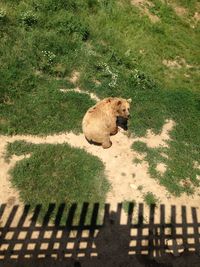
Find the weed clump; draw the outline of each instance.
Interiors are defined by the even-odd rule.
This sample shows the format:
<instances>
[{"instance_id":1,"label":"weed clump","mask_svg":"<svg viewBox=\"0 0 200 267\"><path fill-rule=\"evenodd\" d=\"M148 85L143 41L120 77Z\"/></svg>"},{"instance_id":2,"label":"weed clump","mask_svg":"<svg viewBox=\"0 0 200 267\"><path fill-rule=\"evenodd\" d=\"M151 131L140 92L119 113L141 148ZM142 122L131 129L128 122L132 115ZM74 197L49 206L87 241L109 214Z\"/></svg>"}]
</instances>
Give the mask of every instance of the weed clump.
<instances>
[{"instance_id":1,"label":"weed clump","mask_svg":"<svg viewBox=\"0 0 200 267\"><path fill-rule=\"evenodd\" d=\"M21 13L21 15L20 20L23 25L31 27L32 26L37 23L37 18L36 14L32 11L30 10L28 10Z\"/></svg>"}]
</instances>

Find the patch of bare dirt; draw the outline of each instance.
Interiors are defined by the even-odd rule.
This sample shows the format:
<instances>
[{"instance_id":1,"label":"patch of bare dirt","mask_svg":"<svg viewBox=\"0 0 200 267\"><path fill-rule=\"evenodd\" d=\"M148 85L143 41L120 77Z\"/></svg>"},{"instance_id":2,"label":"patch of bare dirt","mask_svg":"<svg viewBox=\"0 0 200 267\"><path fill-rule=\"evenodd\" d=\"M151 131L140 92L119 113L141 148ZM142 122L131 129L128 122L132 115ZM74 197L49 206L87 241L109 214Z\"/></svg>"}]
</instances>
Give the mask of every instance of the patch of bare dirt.
<instances>
[{"instance_id":1,"label":"patch of bare dirt","mask_svg":"<svg viewBox=\"0 0 200 267\"><path fill-rule=\"evenodd\" d=\"M168 1L162 0L162 3L165 4L170 5L173 9L177 15L177 16L181 17L185 17L189 13L187 8L184 7L179 5L177 2L178 1L172 0L166 0Z\"/></svg>"},{"instance_id":2,"label":"patch of bare dirt","mask_svg":"<svg viewBox=\"0 0 200 267\"><path fill-rule=\"evenodd\" d=\"M166 142L168 139L169 141L169 133L173 128L175 126L175 122L172 120L166 120L166 122L164 125L162 130L160 134L157 135L152 132L151 130L147 130L146 136L144 137L137 138L134 140L136 140L146 143L148 147L153 148L160 147L158 146L168 147L168 145Z\"/></svg>"},{"instance_id":3,"label":"patch of bare dirt","mask_svg":"<svg viewBox=\"0 0 200 267\"><path fill-rule=\"evenodd\" d=\"M174 69L179 69L184 67L189 69L195 67L192 65L188 64L184 58L177 57L173 60L169 60L165 59L162 61L163 65L164 65L169 68Z\"/></svg>"},{"instance_id":4,"label":"patch of bare dirt","mask_svg":"<svg viewBox=\"0 0 200 267\"><path fill-rule=\"evenodd\" d=\"M162 174L164 174L167 168L167 166L163 163L159 163L158 165L157 163L156 170Z\"/></svg>"},{"instance_id":5,"label":"patch of bare dirt","mask_svg":"<svg viewBox=\"0 0 200 267\"><path fill-rule=\"evenodd\" d=\"M7 120L6 119L2 117L2 119L0 116L0 124L3 125L7 124Z\"/></svg>"},{"instance_id":6,"label":"patch of bare dirt","mask_svg":"<svg viewBox=\"0 0 200 267\"><path fill-rule=\"evenodd\" d=\"M200 165L196 160L194 163L194 168L199 169L200 171Z\"/></svg>"},{"instance_id":7,"label":"patch of bare dirt","mask_svg":"<svg viewBox=\"0 0 200 267\"><path fill-rule=\"evenodd\" d=\"M167 2L167 4L170 5L172 7L178 17L179 16L181 18L190 25L191 28L196 28L198 23L200 20L200 15L199 11L200 9L200 5L198 1L196 4L196 12L192 15L189 10L185 7L178 5L176 1L172 0L168 1ZM165 1L161 1L164 3L162 4L166 4L166 3Z\"/></svg>"},{"instance_id":8,"label":"patch of bare dirt","mask_svg":"<svg viewBox=\"0 0 200 267\"><path fill-rule=\"evenodd\" d=\"M61 92L66 93L71 92L75 92L83 94L85 94L89 95L91 99L95 100L96 102L100 101L100 98L95 94L85 90L82 90L78 87L77 87L73 89L60 89Z\"/></svg>"},{"instance_id":9,"label":"patch of bare dirt","mask_svg":"<svg viewBox=\"0 0 200 267\"><path fill-rule=\"evenodd\" d=\"M94 78L94 82L97 86L101 85L101 82L99 80L95 79Z\"/></svg>"},{"instance_id":10,"label":"patch of bare dirt","mask_svg":"<svg viewBox=\"0 0 200 267\"><path fill-rule=\"evenodd\" d=\"M192 183L188 177L187 179L183 180L180 181L180 185L186 188L188 187L192 187Z\"/></svg>"},{"instance_id":11,"label":"patch of bare dirt","mask_svg":"<svg viewBox=\"0 0 200 267\"><path fill-rule=\"evenodd\" d=\"M188 10L185 8L180 6L174 5L173 6L175 12L178 16L183 17L187 15L188 14Z\"/></svg>"},{"instance_id":12,"label":"patch of bare dirt","mask_svg":"<svg viewBox=\"0 0 200 267\"><path fill-rule=\"evenodd\" d=\"M151 21L151 22L155 23L161 20L160 19L157 15L156 15L150 12L149 8L156 6L153 3L147 0L133 0L131 1L132 5L133 5L139 8L143 14L147 15Z\"/></svg>"},{"instance_id":13,"label":"patch of bare dirt","mask_svg":"<svg viewBox=\"0 0 200 267\"><path fill-rule=\"evenodd\" d=\"M78 82L76 81L78 81L80 77L80 73L77 71L73 71L71 76L69 80L70 82L74 84Z\"/></svg>"},{"instance_id":14,"label":"patch of bare dirt","mask_svg":"<svg viewBox=\"0 0 200 267\"><path fill-rule=\"evenodd\" d=\"M195 12L194 16L192 17L197 21L195 22L199 22L200 20L200 13L199 12Z\"/></svg>"},{"instance_id":15,"label":"patch of bare dirt","mask_svg":"<svg viewBox=\"0 0 200 267\"><path fill-rule=\"evenodd\" d=\"M175 60L167 60L165 59L162 61L163 65L167 66L169 68L179 68L177 69L181 68L181 65Z\"/></svg>"}]
</instances>

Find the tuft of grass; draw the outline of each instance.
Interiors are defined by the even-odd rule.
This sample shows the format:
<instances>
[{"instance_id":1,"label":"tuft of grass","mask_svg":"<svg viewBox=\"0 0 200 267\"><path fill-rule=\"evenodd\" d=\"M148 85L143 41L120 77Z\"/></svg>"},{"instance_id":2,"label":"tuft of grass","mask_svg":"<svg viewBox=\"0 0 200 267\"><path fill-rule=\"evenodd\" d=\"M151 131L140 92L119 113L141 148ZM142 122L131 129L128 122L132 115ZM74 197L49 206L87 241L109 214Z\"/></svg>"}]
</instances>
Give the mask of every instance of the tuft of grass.
<instances>
[{"instance_id":1,"label":"tuft of grass","mask_svg":"<svg viewBox=\"0 0 200 267\"><path fill-rule=\"evenodd\" d=\"M26 26L32 26L37 23L37 18L36 16L32 11L28 10L26 11L21 14L21 18L20 19L21 23L25 25Z\"/></svg>"},{"instance_id":2,"label":"tuft of grass","mask_svg":"<svg viewBox=\"0 0 200 267\"><path fill-rule=\"evenodd\" d=\"M134 165L135 163L136 165L141 163L143 161L137 158L136 157L133 161Z\"/></svg>"},{"instance_id":3,"label":"tuft of grass","mask_svg":"<svg viewBox=\"0 0 200 267\"><path fill-rule=\"evenodd\" d=\"M136 205L136 201L134 200L129 201L131 200L124 200L122 204L122 206L125 212L128 214L130 205L133 204L134 207Z\"/></svg>"},{"instance_id":4,"label":"tuft of grass","mask_svg":"<svg viewBox=\"0 0 200 267\"><path fill-rule=\"evenodd\" d=\"M150 206L150 205L154 205L155 204L159 201L156 197L152 192L147 192L144 196L144 200L146 204Z\"/></svg>"},{"instance_id":5,"label":"tuft of grass","mask_svg":"<svg viewBox=\"0 0 200 267\"><path fill-rule=\"evenodd\" d=\"M139 185L137 189L137 190L142 191L143 190L143 186L141 185Z\"/></svg>"},{"instance_id":6,"label":"tuft of grass","mask_svg":"<svg viewBox=\"0 0 200 267\"><path fill-rule=\"evenodd\" d=\"M7 15L7 13L5 9L1 8L0 9L0 23L5 23Z\"/></svg>"},{"instance_id":7,"label":"tuft of grass","mask_svg":"<svg viewBox=\"0 0 200 267\"><path fill-rule=\"evenodd\" d=\"M100 204L104 203L106 194L109 188L109 184L105 177L103 164L97 157L93 156L82 150L73 148L67 145L35 145L20 141L18 142L10 143L8 146L8 150L7 159L14 153L18 155L30 153L32 157L19 161L11 171L12 177L12 183L20 192L20 197L24 203L29 203L32 207L36 204L42 204L42 211L47 210L49 203L56 203L54 204L66 203L68 207L75 202L78 206L78 210L75 218L78 220L81 206L83 202L87 202L91 204L87 215L88 221L90 217L92 205L97 202Z\"/></svg>"},{"instance_id":8,"label":"tuft of grass","mask_svg":"<svg viewBox=\"0 0 200 267\"><path fill-rule=\"evenodd\" d=\"M132 178L135 178L136 174L134 173L132 173Z\"/></svg>"}]
</instances>

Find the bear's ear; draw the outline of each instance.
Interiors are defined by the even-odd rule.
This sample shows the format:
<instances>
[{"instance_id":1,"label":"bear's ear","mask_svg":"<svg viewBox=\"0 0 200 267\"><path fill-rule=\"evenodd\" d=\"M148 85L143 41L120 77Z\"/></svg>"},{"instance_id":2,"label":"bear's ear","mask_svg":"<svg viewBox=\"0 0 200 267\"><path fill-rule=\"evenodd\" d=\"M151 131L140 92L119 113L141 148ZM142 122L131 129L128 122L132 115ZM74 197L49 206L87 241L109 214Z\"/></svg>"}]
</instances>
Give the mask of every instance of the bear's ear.
<instances>
[{"instance_id":1,"label":"bear's ear","mask_svg":"<svg viewBox=\"0 0 200 267\"><path fill-rule=\"evenodd\" d=\"M130 98L126 100L128 101L126 102L131 103L132 101L132 99Z\"/></svg>"},{"instance_id":2,"label":"bear's ear","mask_svg":"<svg viewBox=\"0 0 200 267\"><path fill-rule=\"evenodd\" d=\"M117 105L121 105L123 103L119 100L117 103Z\"/></svg>"}]
</instances>

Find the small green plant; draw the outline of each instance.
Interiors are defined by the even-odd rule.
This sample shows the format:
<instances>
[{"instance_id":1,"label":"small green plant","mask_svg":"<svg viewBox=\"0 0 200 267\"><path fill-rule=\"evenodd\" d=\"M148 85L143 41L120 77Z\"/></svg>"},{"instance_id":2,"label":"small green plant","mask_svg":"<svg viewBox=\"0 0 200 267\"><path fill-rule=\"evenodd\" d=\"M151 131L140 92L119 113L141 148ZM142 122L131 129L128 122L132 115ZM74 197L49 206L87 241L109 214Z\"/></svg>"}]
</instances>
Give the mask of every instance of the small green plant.
<instances>
[{"instance_id":1,"label":"small green plant","mask_svg":"<svg viewBox=\"0 0 200 267\"><path fill-rule=\"evenodd\" d=\"M143 190L143 186L141 185L139 185L137 189L137 190L142 191Z\"/></svg>"},{"instance_id":2,"label":"small green plant","mask_svg":"<svg viewBox=\"0 0 200 267\"><path fill-rule=\"evenodd\" d=\"M42 52L41 55L40 59L39 68L44 71L50 71L55 61L56 56L53 52L44 50L40 51Z\"/></svg>"},{"instance_id":3,"label":"small green plant","mask_svg":"<svg viewBox=\"0 0 200 267\"><path fill-rule=\"evenodd\" d=\"M136 157L133 161L134 165L135 163L136 165L141 163L143 161L137 158Z\"/></svg>"},{"instance_id":4,"label":"small green plant","mask_svg":"<svg viewBox=\"0 0 200 267\"><path fill-rule=\"evenodd\" d=\"M111 81L108 85L111 87L115 87L117 84L117 82L118 74L113 72L114 71L111 71L110 67L105 63L103 63L103 65L105 73L109 74L110 76L111 74Z\"/></svg>"},{"instance_id":5,"label":"small green plant","mask_svg":"<svg viewBox=\"0 0 200 267\"><path fill-rule=\"evenodd\" d=\"M136 201L134 200L128 201L130 200L124 200L122 206L125 212L128 214L129 208L132 203L135 207L136 204Z\"/></svg>"},{"instance_id":6,"label":"small green plant","mask_svg":"<svg viewBox=\"0 0 200 267\"><path fill-rule=\"evenodd\" d=\"M77 41L78 39L84 41L84 42L88 40L90 35L89 30L88 24L86 23L77 16L74 16L72 13L68 12L61 12L59 18L55 18L55 21L50 21L48 25L52 27L58 26L58 32L60 33L64 33L68 35L73 39L74 36Z\"/></svg>"},{"instance_id":7,"label":"small green plant","mask_svg":"<svg viewBox=\"0 0 200 267\"><path fill-rule=\"evenodd\" d=\"M43 51L42 52L43 56L44 56L49 64L52 64L54 59L55 59L56 56L53 52L49 51L45 51L47 50Z\"/></svg>"},{"instance_id":8,"label":"small green plant","mask_svg":"<svg viewBox=\"0 0 200 267\"><path fill-rule=\"evenodd\" d=\"M2 8L0 10L0 22L2 22L6 20L7 14L6 10Z\"/></svg>"},{"instance_id":9,"label":"small green plant","mask_svg":"<svg viewBox=\"0 0 200 267\"><path fill-rule=\"evenodd\" d=\"M26 11L21 14L21 18L20 19L22 23L23 24L27 26L31 26L37 23L37 19L36 15L31 11L29 10L27 11Z\"/></svg>"},{"instance_id":10,"label":"small green plant","mask_svg":"<svg viewBox=\"0 0 200 267\"><path fill-rule=\"evenodd\" d=\"M8 17L6 9L2 8L0 8L0 24L1 26L6 25L7 20L8 22Z\"/></svg>"},{"instance_id":11,"label":"small green plant","mask_svg":"<svg viewBox=\"0 0 200 267\"><path fill-rule=\"evenodd\" d=\"M150 205L155 204L159 201L158 200L155 195L151 192L147 192L144 196L144 200L146 204L150 206Z\"/></svg>"}]
</instances>

